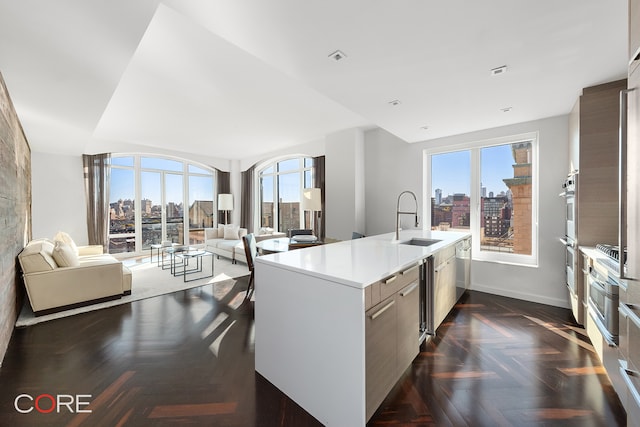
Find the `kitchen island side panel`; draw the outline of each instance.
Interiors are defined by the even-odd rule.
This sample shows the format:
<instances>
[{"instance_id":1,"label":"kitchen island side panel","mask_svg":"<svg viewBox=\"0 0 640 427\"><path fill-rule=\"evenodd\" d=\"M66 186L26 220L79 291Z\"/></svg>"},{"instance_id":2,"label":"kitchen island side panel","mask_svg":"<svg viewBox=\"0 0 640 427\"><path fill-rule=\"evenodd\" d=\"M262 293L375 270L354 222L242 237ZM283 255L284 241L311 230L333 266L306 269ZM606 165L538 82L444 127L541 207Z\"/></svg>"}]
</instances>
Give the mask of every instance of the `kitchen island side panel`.
<instances>
[{"instance_id":1,"label":"kitchen island side panel","mask_svg":"<svg viewBox=\"0 0 640 427\"><path fill-rule=\"evenodd\" d=\"M268 380L322 423L331 426L362 426L366 425L365 412L365 345L364 290L355 288L260 262L258 257L255 268L255 369Z\"/></svg>"}]
</instances>

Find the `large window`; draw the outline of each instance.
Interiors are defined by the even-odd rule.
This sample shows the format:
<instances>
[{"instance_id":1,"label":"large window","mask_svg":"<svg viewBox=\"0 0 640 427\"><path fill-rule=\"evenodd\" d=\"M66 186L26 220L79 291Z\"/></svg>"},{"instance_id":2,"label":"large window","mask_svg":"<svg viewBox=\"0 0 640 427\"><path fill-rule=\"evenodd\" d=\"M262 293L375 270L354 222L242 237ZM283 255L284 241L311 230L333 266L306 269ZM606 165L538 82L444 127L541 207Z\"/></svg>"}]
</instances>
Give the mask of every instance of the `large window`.
<instances>
[{"instance_id":1,"label":"large window","mask_svg":"<svg viewBox=\"0 0 640 427\"><path fill-rule=\"evenodd\" d=\"M110 230L109 253L138 252L149 248L151 244L169 241L176 243L195 245L204 243L204 227L211 227L214 221L214 177L213 170L201 165L192 164L181 160L139 155L120 156L112 155L110 191Z\"/></svg>"},{"instance_id":2,"label":"large window","mask_svg":"<svg viewBox=\"0 0 640 427\"><path fill-rule=\"evenodd\" d=\"M302 211L301 206L302 193L303 189L313 187L313 158L302 157L283 160L266 165L259 172L260 196L260 226L272 228L278 231L286 233L291 229L310 228L309 212Z\"/></svg>"},{"instance_id":3,"label":"large window","mask_svg":"<svg viewBox=\"0 0 640 427\"><path fill-rule=\"evenodd\" d=\"M445 149L426 149L426 187L430 192L430 225L432 230L471 231L474 244L474 259L532 265L537 264L537 134L527 134L507 138L478 142L456 147L455 151Z\"/></svg>"}]
</instances>

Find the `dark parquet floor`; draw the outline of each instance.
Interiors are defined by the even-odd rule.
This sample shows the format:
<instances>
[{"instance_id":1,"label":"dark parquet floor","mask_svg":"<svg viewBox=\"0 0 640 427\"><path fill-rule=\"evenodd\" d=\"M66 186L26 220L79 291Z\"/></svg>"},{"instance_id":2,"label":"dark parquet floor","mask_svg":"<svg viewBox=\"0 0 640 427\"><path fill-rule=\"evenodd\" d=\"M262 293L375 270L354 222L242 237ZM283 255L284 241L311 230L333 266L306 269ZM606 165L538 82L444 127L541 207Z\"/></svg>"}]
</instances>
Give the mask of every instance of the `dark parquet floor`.
<instances>
[{"instance_id":1,"label":"dark parquet floor","mask_svg":"<svg viewBox=\"0 0 640 427\"><path fill-rule=\"evenodd\" d=\"M0 426L317 426L318 422L254 371L253 303L236 298L247 285L243 278L223 297L205 286L15 330L0 372ZM624 426L625 413L583 330L572 323L570 311L476 292L467 292L439 330L439 336L427 342L412 365L368 424L372 426ZM67 406L52 409L49 398L41 398L38 405L43 412L18 413L14 407L14 399L20 394L39 395L90 395L89 413L70 413ZM23 410L30 408L28 399L18 401Z\"/></svg>"}]
</instances>

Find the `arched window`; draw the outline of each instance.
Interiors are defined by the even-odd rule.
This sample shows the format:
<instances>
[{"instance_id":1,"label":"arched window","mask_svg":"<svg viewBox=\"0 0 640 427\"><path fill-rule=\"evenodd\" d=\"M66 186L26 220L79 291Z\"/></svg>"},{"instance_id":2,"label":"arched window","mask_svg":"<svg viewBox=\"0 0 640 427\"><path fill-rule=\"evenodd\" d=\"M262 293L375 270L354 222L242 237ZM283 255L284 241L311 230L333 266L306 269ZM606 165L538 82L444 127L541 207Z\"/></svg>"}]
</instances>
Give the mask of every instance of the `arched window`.
<instances>
[{"instance_id":1,"label":"arched window","mask_svg":"<svg viewBox=\"0 0 640 427\"><path fill-rule=\"evenodd\" d=\"M214 170L209 167L180 159L142 155L112 155L109 197L110 207L109 253L139 252L163 241L192 245L204 243L204 227L211 227L214 222Z\"/></svg>"},{"instance_id":2,"label":"arched window","mask_svg":"<svg viewBox=\"0 0 640 427\"><path fill-rule=\"evenodd\" d=\"M267 164L260 169L258 174L259 184L259 204L260 226L269 228L286 233L291 229L310 228L310 212L301 210L301 204L303 189L314 187L313 158L307 157L297 157L272 162Z\"/></svg>"}]
</instances>

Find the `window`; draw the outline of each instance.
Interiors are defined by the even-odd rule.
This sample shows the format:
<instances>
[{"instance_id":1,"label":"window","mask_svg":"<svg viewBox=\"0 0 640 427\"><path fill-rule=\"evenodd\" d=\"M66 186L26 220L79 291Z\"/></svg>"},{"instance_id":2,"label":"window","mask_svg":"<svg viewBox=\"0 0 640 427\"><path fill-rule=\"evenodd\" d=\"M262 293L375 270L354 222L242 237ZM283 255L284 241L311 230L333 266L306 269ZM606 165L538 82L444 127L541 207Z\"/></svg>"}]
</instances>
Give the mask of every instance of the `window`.
<instances>
[{"instance_id":1,"label":"window","mask_svg":"<svg viewBox=\"0 0 640 427\"><path fill-rule=\"evenodd\" d=\"M259 207L260 227L268 227L286 233L291 229L308 228L310 223L309 213L301 210L302 189L313 187L313 158L291 158L269 164L262 168L258 174L260 187L259 195L260 199Z\"/></svg>"},{"instance_id":2,"label":"window","mask_svg":"<svg viewBox=\"0 0 640 427\"><path fill-rule=\"evenodd\" d=\"M457 147L455 151L444 149L427 149L425 159L427 163L426 187L430 193L430 225L432 230L470 231L473 237L474 259L530 265L537 265L537 168L536 164L537 134L527 134L511 137L473 143Z\"/></svg>"},{"instance_id":3,"label":"window","mask_svg":"<svg viewBox=\"0 0 640 427\"><path fill-rule=\"evenodd\" d=\"M163 241L192 245L204 243L204 228L212 226L214 221L214 177L213 170L202 165L196 165L177 159L148 156L121 156L113 155L111 163L110 201L110 228L109 253L139 252Z\"/></svg>"}]
</instances>

